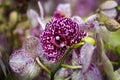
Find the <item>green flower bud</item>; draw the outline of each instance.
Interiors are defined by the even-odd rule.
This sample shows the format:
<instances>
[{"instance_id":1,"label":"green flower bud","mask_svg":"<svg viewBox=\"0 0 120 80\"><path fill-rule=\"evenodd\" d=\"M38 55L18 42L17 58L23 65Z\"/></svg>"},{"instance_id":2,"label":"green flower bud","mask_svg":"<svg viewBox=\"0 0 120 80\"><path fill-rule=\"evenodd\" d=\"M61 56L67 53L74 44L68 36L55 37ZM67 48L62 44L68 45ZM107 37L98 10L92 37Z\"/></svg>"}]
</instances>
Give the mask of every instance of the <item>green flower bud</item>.
<instances>
[{"instance_id":1,"label":"green flower bud","mask_svg":"<svg viewBox=\"0 0 120 80\"><path fill-rule=\"evenodd\" d=\"M17 21L18 17L18 13L16 11L12 11L10 14L9 18L10 24L11 26L15 25L15 24Z\"/></svg>"},{"instance_id":2,"label":"green flower bud","mask_svg":"<svg viewBox=\"0 0 120 80\"><path fill-rule=\"evenodd\" d=\"M82 39L84 41L93 45L96 43L94 39L91 37L86 37Z\"/></svg>"},{"instance_id":3,"label":"green flower bud","mask_svg":"<svg viewBox=\"0 0 120 80\"><path fill-rule=\"evenodd\" d=\"M119 29L120 29L120 24L114 19L110 18L106 16L101 12L97 14L99 14L99 16L98 21L103 23L108 30L111 31L115 31Z\"/></svg>"}]
</instances>

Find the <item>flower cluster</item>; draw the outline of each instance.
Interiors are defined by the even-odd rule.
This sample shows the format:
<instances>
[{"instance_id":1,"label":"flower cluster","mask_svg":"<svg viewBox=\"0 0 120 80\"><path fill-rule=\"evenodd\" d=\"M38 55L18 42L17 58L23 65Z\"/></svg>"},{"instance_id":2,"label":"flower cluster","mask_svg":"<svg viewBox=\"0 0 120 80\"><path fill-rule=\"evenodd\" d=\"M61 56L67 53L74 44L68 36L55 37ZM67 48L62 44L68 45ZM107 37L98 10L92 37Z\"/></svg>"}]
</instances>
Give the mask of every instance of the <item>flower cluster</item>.
<instances>
[{"instance_id":1,"label":"flower cluster","mask_svg":"<svg viewBox=\"0 0 120 80\"><path fill-rule=\"evenodd\" d=\"M103 1L91 0L11 0L0 0L0 58L0 79L5 80L63 80L120 80L120 41L119 37L120 31L119 32L120 26L120 0L107 0L101 4L99 4ZM63 2L60 4L57 2ZM33 5L37 3L39 5ZM99 5L96 5L96 1L97 3ZM55 8L57 9L53 12ZM9 62L7 61L9 57Z\"/></svg>"},{"instance_id":2,"label":"flower cluster","mask_svg":"<svg viewBox=\"0 0 120 80\"><path fill-rule=\"evenodd\" d=\"M51 76L53 72L54 74L54 69L52 73L52 69L50 70L48 69L52 66L51 64L49 68L48 65L43 65L45 64L54 63L52 64L56 63L61 60L65 53L66 52L71 48L71 46L79 44L83 38L87 36L87 32L84 30L87 29L92 28L93 30L96 25L95 20L97 16L98 15L93 15L93 16L88 18L88 20L84 21L79 17L77 16L73 16L71 19L69 14L68 16L66 12L70 12L64 10L63 13L61 9L56 9L58 10L53 19L51 20L46 24L44 24L42 16L41 17L33 10L29 10L27 13L30 20L34 23L32 24L33 28L31 29L32 35L32 37L28 38L23 41L23 44L21 49L17 50L10 56L10 60L9 62L11 69L15 72L19 74L21 74L21 76L30 77L31 79L38 75L40 73L41 69L41 67L46 70ZM76 61L77 67L76 69L81 67L82 65L82 70L79 70L79 74L81 74L82 78L85 79L87 79L84 77L86 76L88 77L87 80L88 80L88 78L94 75L94 80L101 80L99 72L96 66L94 66L94 62L93 64L92 61L93 52L95 48L94 46L88 43L84 43L83 47L77 49L81 50L79 52L78 50L79 58L76 51L74 49L71 55L69 63L72 64L72 57L73 59L74 55L77 55L77 57L74 62ZM78 70L73 71L71 70L69 74L69 75L73 75L71 74L75 72ZM58 65L58 67L63 68L61 67L64 62ZM75 80L79 79L77 80L81 79L81 77L77 76L77 77ZM68 8L68 4L67 6L65 4L65 8L66 7ZM58 73L58 75L61 75L61 73ZM41 66L39 68L38 64ZM91 72L93 75L90 75ZM65 14L63 15L65 16L61 15L61 14ZM67 71L65 70L63 69L63 71ZM35 16L35 17L33 16L34 14ZM74 51L75 53L75 54L73 53ZM96 79L96 78L98 78L100 79ZM39 5L40 7L40 2ZM60 8L62 7L57 7ZM40 62L43 61L42 63ZM94 73L99 73L97 74ZM82 74L85 74L85 76L84 75ZM51 79L53 78L52 76ZM73 79L74 80L74 76Z\"/></svg>"}]
</instances>

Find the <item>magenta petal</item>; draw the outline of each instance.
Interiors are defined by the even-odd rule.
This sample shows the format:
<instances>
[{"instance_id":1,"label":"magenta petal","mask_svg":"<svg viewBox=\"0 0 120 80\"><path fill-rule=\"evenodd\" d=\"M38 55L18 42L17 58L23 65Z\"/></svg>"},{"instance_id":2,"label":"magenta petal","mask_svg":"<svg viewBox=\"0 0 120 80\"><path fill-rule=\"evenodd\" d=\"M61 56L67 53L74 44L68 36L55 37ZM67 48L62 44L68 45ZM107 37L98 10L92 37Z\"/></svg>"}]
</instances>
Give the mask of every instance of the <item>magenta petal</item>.
<instances>
[{"instance_id":1,"label":"magenta petal","mask_svg":"<svg viewBox=\"0 0 120 80\"><path fill-rule=\"evenodd\" d=\"M84 44L80 51L80 62L82 63L83 69L82 68L83 72L83 73L87 71L91 63L93 54L95 47L92 45L88 43L87 43L85 44Z\"/></svg>"},{"instance_id":2,"label":"magenta petal","mask_svg":"<svg viewBox=\"0 0 120 80\"><path fill-rule=\"evenodd\" d=\"M71 46L72 45L80 42L82 38L86 36L86 32L83 31L85 30L80 30L79 26L76 22L69 18L61 18L57 19L54 19L50 21L50 22L46 24L46 29L43 31L42 32L40 36L40 40L44 53L49 61L53 61L60 60L62 57L64 53L67 48L67 46Z\"/></svg>"}]
</instances>

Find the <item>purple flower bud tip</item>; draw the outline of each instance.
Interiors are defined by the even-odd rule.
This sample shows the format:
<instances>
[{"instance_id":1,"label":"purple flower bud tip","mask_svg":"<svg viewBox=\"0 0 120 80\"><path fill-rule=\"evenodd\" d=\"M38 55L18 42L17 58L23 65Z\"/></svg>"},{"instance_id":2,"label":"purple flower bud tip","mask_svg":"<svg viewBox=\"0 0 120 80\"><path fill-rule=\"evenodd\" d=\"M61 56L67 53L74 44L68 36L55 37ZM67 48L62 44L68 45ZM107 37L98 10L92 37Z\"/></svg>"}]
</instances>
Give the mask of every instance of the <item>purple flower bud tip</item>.
<instances>
[{"instance_id":1,"label":"purple flower bud tip","mask_svg":"<svg viewBox=\"0 0 120 80\"><path fill-rule=\"evenodd\" d=\"M79 25L71 19L69 18L62 18L58 19L54 19L48 23L47 22L46 28L42 33L40 36L40 41L42 45L42 47L48 60L50 61L54 61L53 62L57 60L61 59L61 56L62 58L64 52L65 52L67 46L70 46L76 43L80 42L83 37L87 35L86 34L83 30L80 30Z\"/></svg>"}]
</instances>

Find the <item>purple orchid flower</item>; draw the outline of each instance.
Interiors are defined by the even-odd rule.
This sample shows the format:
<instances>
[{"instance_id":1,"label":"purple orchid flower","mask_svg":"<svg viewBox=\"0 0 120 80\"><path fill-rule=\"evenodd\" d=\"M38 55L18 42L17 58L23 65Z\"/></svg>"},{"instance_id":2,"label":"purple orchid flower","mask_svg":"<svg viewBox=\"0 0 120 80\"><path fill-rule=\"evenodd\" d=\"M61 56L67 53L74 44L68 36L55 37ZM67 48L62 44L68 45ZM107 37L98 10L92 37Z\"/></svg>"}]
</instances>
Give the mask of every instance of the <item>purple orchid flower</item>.
<instances>
[{"instance_id":1,"label":"purple orchid flower","mask_svg":"<svg viewBox=\"0 0 120 80\"><path fill-rule=\"evenodd\" d=\"M72 45L80 42L82 38L86 36L86 32L83 31L85 30L80 30L79 26L76 22L69 18L60 18L58 19L54 19L47 24L46 23L46 28L42 33L40 36L40 41L42 45L43 49L48 60L54 62L58 60L60 60L64 53L67 48L67 46L71 46Z\"/></svg>"},{"instance_id":2,"label":"purple orchid flower","mask_svg":"<svg viewBox=\"0 0 120 80\"><path fill-rule=\"evenodd\" d=\"M54 20L53 18L49 23L46 24L45 30L43 30L40 36L40 40L44 53L46 57L49 61L53 62L57 61L61 59L64 53L67 48L67 47L80 42L82 38L83 38L88 35L87 34L84 30L88 28L90 28L94 29L94 25L95 27L97 23L95 19L97 18L97 15L94 15L90 17L85 21L84 21L78 16L72 16L74 17L70 18L71 15L67 13L70 12L70 5L66 4L61 4L57 7L57 11L56 9ZM64 7L69 9L69 11L66 11L61 8L65 8ZM65 15L60 15L63 14Z\"/></svg>"}]
</instances>

